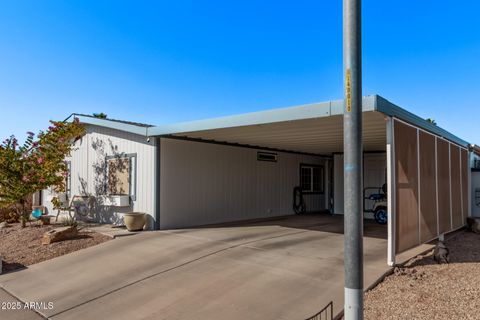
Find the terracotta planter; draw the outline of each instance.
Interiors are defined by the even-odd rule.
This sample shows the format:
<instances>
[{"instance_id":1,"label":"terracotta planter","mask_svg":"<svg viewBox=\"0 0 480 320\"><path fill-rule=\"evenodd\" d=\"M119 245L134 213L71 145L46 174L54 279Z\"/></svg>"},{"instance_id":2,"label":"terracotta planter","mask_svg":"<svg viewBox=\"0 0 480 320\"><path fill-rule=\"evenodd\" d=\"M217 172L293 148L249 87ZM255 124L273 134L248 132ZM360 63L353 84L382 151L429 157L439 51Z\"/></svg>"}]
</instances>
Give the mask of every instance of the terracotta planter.
<instances>
[{"instance_id":1,"label":"terracotta planter","mask_svg":"<svg viewBox=\"0 0 480 320\"><path fill-rule=\"evenodd\" d=\"M132 212L128 213L124 213L124 221L126 228L127 226L128 231L139 231L143 230L146 220L145 213L137 212Z\"/></svg>"}]
</instances>

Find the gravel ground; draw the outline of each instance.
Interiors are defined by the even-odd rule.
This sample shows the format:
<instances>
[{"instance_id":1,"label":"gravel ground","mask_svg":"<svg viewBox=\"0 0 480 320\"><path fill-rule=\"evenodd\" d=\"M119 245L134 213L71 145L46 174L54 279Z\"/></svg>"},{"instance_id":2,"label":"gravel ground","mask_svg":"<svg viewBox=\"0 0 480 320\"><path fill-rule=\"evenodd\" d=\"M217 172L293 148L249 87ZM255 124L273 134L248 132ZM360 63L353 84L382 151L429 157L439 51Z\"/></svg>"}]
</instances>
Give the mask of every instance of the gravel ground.
<instances>
[{"instance_id":1,"label":"gravel ground","mask_svg":"<svg viewBox=\"0 0 480 320\"><path fill-rule=\"evenodd\" d=\"M48 226L32 225L22 229L19 223L14 224L10 224L8 228L0 229L0 254L3 258L3 272L12 271L18 269L75 251L86 248L112 239L107 236L93 232L89 232L80 230L78 236L74 239L53 243L49 245L42 245L41 240L44 233L55 228L55 226Z\"/></svg>"},{"instance_id":2,"label":"gravel ground","mask_svg":"<svg viewBox=\"0 0 480 320\"><path fill-rule=\"evenodd\" d=\"M432 256L433 251L425 255L411 260L403 267L395 269L393 274L385 278L384 281L365 295L365 319L480 319L480 235L467 231L460 231L447 238L445 243L450 252L450 264L437 265Z\"/></svg>"}]
</instances>

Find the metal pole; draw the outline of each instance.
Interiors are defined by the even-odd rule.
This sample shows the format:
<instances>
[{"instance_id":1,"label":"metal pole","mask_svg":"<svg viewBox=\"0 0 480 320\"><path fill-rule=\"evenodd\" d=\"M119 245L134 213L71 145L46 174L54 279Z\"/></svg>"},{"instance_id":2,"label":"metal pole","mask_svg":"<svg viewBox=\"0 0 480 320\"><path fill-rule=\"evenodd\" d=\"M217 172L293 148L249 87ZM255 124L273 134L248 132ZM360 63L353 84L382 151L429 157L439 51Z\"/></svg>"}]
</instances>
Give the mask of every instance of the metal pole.
<instances>
[{"instance_id":1,"label":"metal pole","mask_svg":"<svg viewBox=\"0 0 480 320\"><path fill-rule=\"evenodd\" d=\"M344 87L345 91L344 110L344 207L344 238L345 290L345 307L344 312L346 320L357 319L363 319L363 227L362 158L363 154L362 145L362 86L361 55L361 0L343 0L343 31Z\"/></svg>"}]
</instances>

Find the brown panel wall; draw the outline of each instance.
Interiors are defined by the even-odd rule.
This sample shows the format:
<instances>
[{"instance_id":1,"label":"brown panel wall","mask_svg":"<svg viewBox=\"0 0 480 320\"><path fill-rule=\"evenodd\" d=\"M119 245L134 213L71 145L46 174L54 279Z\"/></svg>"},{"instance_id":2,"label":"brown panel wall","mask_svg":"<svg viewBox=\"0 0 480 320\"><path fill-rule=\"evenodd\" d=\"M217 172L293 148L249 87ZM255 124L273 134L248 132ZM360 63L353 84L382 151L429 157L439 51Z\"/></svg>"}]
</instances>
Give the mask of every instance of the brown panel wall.
<instances>
[{"instance_id":1,"label":"brown panel wall","mask_svg":"<svg viewBox=\"0 0 480 320\"><path fill-rule=\"evenodd\" d=\"M428 241L436 237L440 234L462 226L469 211L468 198L468 173L469 167L467 151L454 144L401 122L394 120L395 169L396 217L396 253L399 253Z\"/></svg>"},{"instance_id":2,"label":"brown panel wall","mask_svg":"<svg viewBox=\"0 0 480 320\"><path fill-rule=\"evenodd\" d=\"M420 239L422 243L430 240L434 238L438 235L437 224L437 212L436 189L435 144L435 137L432 135L422 131L419 132L420 152Z\"/></svg>"},{"instance_id":3,"label":"brown panel wall","mask_svg":"<svg viewBox=\"0 0 480 320\"><path fill-rule=\"evenodd\" d=\"M397 121L394 122L395 155L395 170L396 192L396 233L397 235L396 248L397 253L402 252L419 244L419 230L418 207L418 172L417 139L417 129Z\"/></svg>"},{"instance_id":4,"label":"brown panel wall","mask_svg":"<svg viewBox=\"0 0 480 320\"><path fill-rule=\"evenodd\" d=\"M460 170L460 150L458 146L451 144L450 150L451 154L451 178L452 210L452 218L453 228L457 228L463 225L462 210L462 196Z\"/></svg>"},{"instance_id":5,"label":"brown panel wall","mask_svg":"<svg viewBox=\"0 0 480 320\"><path fill-rule=\"evenodd\" d=\"M439 233L447 232L451 230L450 209L450 179L449 156L449 143L446 141L441 139L437 139L437 168L438 190L438 201L439 223Z\"/></svg>"},{"instance_id":6,"label":"brown panel wall","mask_svg":"<svg viewBox=\"0 0 480 320\"><path fill-rule=\"evenodd\" d=\"M469 211L468 190L469 187L468 182L468 174L469 166L468 155L468 151L463 149L461 149L461 166L462 188L462 192L463 200L462 198L463 206L463 222L465 222L467 215L468 217Z\"/></svg>"}]
</instances>

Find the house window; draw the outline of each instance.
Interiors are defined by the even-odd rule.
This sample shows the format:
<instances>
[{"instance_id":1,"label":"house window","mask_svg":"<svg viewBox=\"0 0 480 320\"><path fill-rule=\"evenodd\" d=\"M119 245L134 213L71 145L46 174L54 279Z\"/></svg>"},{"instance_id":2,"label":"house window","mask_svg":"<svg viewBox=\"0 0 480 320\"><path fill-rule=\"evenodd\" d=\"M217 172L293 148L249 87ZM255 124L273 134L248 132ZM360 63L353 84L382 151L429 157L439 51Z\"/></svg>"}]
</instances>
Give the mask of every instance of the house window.
<instances>
[{"instance_id":1,"label":"house window","mask_svg":"<svg viewBox=\"0 0 480 320\"><path fill-rule=\"evenodd\" d=\"M480 160L476 159L475 161L474 159L474 164L473 168L476 169L480 169Z\"/></svg>"},{"instance_id":2,"label":"house window","mask_svg":"<svg viewBox=\"0 0 480 320\"><path fill-rule=\"evenodd\" d=\"M108 156L106 160L106 191L107 195L129 195L133 201L136 197L136 154L130 154L126 155L122 154L117 156Z\"/></svg>"},{"instance_id":3,"label":"house window","mask_svg":"<svg viewBox=\"0 0 480 320\"><path fill-rule=\"evenodd\" d=\"M304 193L324 193L324 166L300 164L300 185Z\"/></svg>"}]
</instances>

